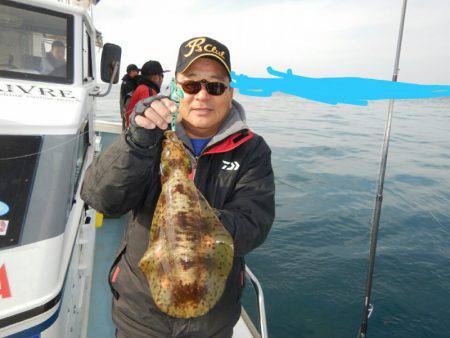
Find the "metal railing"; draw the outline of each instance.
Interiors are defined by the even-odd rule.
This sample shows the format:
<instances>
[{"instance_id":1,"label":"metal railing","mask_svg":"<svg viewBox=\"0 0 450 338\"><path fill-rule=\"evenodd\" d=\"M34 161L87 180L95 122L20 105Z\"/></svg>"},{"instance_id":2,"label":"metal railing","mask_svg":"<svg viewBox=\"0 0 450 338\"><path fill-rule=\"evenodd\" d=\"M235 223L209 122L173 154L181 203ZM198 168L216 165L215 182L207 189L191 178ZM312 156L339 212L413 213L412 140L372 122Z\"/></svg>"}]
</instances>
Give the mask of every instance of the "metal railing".
<instances>
[{"instance_id":1,"label":"metal railing","mask_svg":"<svg viewBox=\"0 0 450 338\"><path fill-rule=\"evenodd\" d=\"M260 331L261 337L262 338L268 338L268 332L267 327L265 307L263 290L262 289L261 285L256 277L248 267L246 264L245 268L245 272L247 277L248 277L252 284L256 294L258 302Z\"/></svg>"}]
</instances>

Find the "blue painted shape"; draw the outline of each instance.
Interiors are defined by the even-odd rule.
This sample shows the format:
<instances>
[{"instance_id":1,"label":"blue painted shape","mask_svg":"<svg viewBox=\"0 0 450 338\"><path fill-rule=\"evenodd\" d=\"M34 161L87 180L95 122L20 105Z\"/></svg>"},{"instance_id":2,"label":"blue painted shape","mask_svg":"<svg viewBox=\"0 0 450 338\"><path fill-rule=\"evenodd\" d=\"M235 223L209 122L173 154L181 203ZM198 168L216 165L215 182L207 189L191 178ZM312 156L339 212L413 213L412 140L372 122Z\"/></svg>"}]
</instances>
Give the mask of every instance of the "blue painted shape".
<instances>
[{"instance_id":1,"label":"blue painted shape","mask_svg":"<svg viewBox=\"0 0 450 338\"><path fill-rule=\"evenodd\" d=\"M5 203L1 201L0 202L0 216L2 216L8 213L9 211L9 206Z\"/></svg>"},{"instance_id":2,"label":"blue painted shape","mask_svg":"<svg viewBox=\"0 0 450 338\"><path fill-rule=\"evenodd\" d=\"M45 321L33 327L27 329L23 331L8 336L5 338L40 338L40 333L44 331L50 327L57 319L59 315L61 306L61 301L60 303L57 310L54 314Z\"/></svg>"},{"instance_id":3,"label":"blue painted shape","mask_svg":"<svg viewBox=\"0 0 450 338\"><path fill-rule=\"evenodd\" d=\"M231 71L232 81L231 86L238 89L240 94L263 97L269 97L275 92L280 92L311 100L334 105L340 103L363 106L367 105L369 100L434 98L450 96L450 85L425 85L409 83L353 77L331 78L313 78L305 77L293 74L291 69L288 69L286 73L281 72L268 67L267 72L276 78L257 78L247 76L243 74L239 75Z\"/></svg>"}]
</instances>

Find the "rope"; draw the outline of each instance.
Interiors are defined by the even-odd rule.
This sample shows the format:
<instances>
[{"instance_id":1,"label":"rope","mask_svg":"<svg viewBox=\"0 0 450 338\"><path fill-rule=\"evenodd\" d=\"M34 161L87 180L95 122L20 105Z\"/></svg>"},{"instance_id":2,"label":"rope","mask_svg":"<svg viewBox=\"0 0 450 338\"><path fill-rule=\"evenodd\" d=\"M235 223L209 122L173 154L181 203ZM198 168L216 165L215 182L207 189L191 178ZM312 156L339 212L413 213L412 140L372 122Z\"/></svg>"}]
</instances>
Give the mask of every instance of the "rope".
<instances>
[{"instance_id":1,"label":"rope","mask_svg":"<svg viewBox=\"0 0 450 338\"><path fill-rule=\"evenodd\" d=\"M87 131L84 132L79 134L73 138L67 141L48 148L44 150L35 153L25 154L27 155L16 156L12 157L0 158L0 161L14 160L23 158L30 157L45 153L53 150L63 146L74 141L75 140L77 140L82 136L89 132Z\"/></svg>"}]
</instances>

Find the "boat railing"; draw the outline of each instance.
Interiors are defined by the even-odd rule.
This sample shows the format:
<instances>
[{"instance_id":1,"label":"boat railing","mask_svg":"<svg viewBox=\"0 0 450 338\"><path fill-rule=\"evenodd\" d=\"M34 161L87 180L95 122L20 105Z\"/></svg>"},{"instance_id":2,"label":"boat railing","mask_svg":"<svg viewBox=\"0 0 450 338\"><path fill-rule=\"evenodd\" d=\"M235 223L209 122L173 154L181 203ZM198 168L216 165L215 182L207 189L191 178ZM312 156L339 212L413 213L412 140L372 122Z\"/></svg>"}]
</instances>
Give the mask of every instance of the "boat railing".
<instances>
[{"instance_id":1,"label":"boat railing","mask_svg":"<svg viewBox=\"0 0 450 338\"><path fill-rule=\"evenodd\" d=\"M245 273L247 277L251 282L257 297L257 300L259 312L259 320L260 328L259 332L262 338L268 338L267 322L266 319L265 304L263 290L260 283L256 277L246 264L245 269Z\"/></svg>"},{"instance_id":2,"label":"boat railing","mask_svg":"<svg viewBox=\"0 0 450 338\"><path fill-rule=\"evenodd\" d=\"M122 131L122 126L120 122L107 121L98 119L94 119L94 125L93 127L95 132L103 132L115 134L120 134Z\"/></svg>"}]
</instances>

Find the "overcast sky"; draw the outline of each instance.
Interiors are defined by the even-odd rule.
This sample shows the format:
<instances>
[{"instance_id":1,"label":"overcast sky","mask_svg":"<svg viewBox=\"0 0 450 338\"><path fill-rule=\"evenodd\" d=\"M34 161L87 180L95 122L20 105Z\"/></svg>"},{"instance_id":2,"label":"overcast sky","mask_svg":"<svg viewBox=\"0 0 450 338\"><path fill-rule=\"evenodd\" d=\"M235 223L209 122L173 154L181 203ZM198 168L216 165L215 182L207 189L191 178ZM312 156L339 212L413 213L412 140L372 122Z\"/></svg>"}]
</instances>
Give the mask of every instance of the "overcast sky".
<instances>
[{"instance_id":1,"label":"overcast sky","mask_svg":"<svg viewBox=\"0 0 450 338\"><path fill-rule=\"evenodd\" d=\"M139 66L151 59L160 61L165 69L174 69L180 43L192 37L206 35L222 42L230 49L232 68L236 73L254 76L265 76L267 66L283 71L290 67L295 74L313 77L334 77L353 76L383 79L391 79L398 33L402 0L300 0L296 1L242 0L228 0L221 3L211 0L158 1L140 0L125 1L102 0L94 9L95 26L103 33L104 41L119 44L122 48L122 75L127 64L135 63ZM429 84L450 84L450 0L409 0L408 4L400 65L399 81Z\"/></svg>"}]
</instances>

